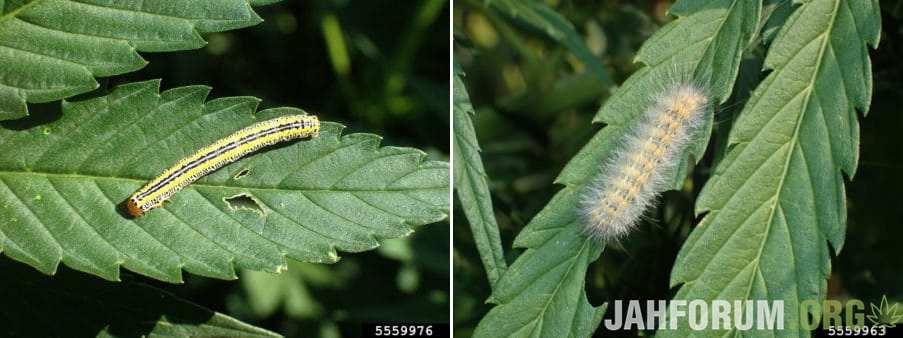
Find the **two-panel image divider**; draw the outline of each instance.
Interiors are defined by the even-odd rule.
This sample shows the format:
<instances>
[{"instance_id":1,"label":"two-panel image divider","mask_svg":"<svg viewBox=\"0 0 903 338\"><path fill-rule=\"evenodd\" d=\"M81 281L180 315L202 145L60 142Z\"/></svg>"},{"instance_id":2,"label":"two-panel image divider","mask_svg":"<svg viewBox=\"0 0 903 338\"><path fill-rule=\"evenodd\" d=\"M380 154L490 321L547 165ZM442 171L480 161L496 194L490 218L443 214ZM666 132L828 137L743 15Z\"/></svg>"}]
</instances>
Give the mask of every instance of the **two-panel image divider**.
<instances>
[{"instance_id":1,"label":"two-panel image divider","mask_svg":"<svg viewBox=\"0 0 903 338\"><path fill-rule=\"evenodd\" d=\"M903 103L903 5L893 0L419 0L415 1L181 0L0 0L0 337L432 337L479 338L899 336L903 327L903 259L899 252L903 214L903 151L897 139Z\"/></svg>"}]
</instances>

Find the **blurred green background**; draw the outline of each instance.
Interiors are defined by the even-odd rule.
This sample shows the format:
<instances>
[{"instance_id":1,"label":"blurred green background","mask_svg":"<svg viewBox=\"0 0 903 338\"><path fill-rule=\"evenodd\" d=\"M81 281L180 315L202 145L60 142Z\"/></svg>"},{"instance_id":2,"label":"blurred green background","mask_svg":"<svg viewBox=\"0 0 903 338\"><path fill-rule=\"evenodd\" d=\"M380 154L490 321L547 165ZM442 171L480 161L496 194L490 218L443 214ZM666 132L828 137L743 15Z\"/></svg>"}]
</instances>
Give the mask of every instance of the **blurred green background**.
<instances>
[{"instance_id":1,"label":"blurred green background","mask_svg":"<svg viewBox=\"0 0 903 338\"><path fill-rule=\"evenodd\" d=\"M482 0L455 0L453 26L455 59L467 75L463 78L476 112L474 119L507 261L511 264L522 251L510 249L514 238L562 186L551 183L567 162L602 126L589 123L612 89L602 85L568 49L546 38L543 32L486 8ZM883 27L880 48L871 52L874 78L874 92L869 117L861 119L861 153L857 174L847 185L848 226L846 244L837 257L832 257L833 273L829 283L829 299L858 298L866 302L878 302L885 293L891 301L903 302L903 260L898 243L903 236L903 175L903 153L898 136L903 120L898 108L903 106L903 30L903 1L881 1ZM695 223L692 211L695 197L710 175L713 145L709 145L708 154L696 168L684 190L665 193L660 206L633 236L619 247L610 246L590 268L586 281L590 303L597 305L612 299L670 299L674 291L668 288L671 267L682 244ZM573 24L589 49L599 58L617 85L639 68L631 62L642 42L672 18L666 14L672 0L611 0L601 1L561 0L544 2ZM454 209L454 321L456 337L468 337L492 305L484 303L491 292L463 211ZM737 96L716 111L716 122L725 122L743 105L748 85L738 84ZM743 71L764 78L764 73L758 73L763 49L755 48ZM624 331L615 333L626 336L653 333Z\"/></svg>"},{"instance_id":2,"label":"blurred green background","mask_svg":"<svg viewBox=\"0 0 903 338\"><path fill-rule=\"evenodd\" d=\"M210 45L198 51L142 55L151 63L145 69L124 76L98 79L106 89L125 82L163 78L163 90L179 86L203 84L213 87L210 98L229 96L254 96L262 99L261 109L282 106L299 107L326 120L346 124L346 133L361 132L375 133L384 137L383 145L420 147L434 159L448 161L449 101L449 3L444 0L405 1L287 1L254 9L265 21L255 27L205 36ZM257 272L240 272L238 281L222 281L185 274L186 285L172 285L134 276L203 306L291 337L358 337L361 322L448 322L449 284L448 222L422 226L411 237L387 241L376 251L354 254L340 253L341 261L332 265L291 262L288 271L280 275Z\"/></svg>"}]
</instances>

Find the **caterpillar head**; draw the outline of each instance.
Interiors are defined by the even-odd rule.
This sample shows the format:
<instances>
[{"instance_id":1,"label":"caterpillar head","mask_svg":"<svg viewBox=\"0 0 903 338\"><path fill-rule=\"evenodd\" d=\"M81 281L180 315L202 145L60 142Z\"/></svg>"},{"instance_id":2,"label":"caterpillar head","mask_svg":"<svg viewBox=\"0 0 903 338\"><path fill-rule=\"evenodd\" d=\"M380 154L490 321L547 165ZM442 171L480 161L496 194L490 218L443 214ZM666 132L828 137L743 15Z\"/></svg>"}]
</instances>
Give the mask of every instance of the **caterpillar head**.
<instances>
[{"instance_id":1,"label":"caterpillar head","mask_svg":"<svg viewBox=\"0 0 903 338\"><path fill-rule=\"evenodd\" d=\"M138 217L143 215L145 212L138 204L138 200L134 197L132 197L128 199L127 204L127 210L130 215L134 217Z\"/></svg>"}]
</instances>

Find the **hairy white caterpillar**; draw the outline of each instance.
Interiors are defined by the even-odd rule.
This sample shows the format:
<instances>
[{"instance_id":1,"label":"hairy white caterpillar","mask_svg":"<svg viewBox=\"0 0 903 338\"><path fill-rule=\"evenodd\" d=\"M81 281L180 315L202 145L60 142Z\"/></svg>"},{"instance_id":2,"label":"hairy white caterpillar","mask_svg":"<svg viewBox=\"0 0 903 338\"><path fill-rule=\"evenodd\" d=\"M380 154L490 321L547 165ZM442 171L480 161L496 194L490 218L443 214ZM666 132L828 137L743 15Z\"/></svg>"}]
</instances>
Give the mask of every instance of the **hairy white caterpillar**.
<instances>
[{"instance_id":1,"label":"hairy white caterpillar","mask_svg":"<svg viewBox=\"0 0 903 338\"><path fill-rule=\"evenodd\" d=\"M660 191L666 190L670 171L675 169L680 160L679 156L704 121L704 114L708 101L706 95L700 87L687 83L681 83L664 90L662 94L656 97L632 129L628 131L623 142L603 166L599 175L589 186L583 197L581 208L585 224L585 233L593 239L607 242L624 237L635 227L643 213L656 199Z\"/></svg>"}]
</instances>

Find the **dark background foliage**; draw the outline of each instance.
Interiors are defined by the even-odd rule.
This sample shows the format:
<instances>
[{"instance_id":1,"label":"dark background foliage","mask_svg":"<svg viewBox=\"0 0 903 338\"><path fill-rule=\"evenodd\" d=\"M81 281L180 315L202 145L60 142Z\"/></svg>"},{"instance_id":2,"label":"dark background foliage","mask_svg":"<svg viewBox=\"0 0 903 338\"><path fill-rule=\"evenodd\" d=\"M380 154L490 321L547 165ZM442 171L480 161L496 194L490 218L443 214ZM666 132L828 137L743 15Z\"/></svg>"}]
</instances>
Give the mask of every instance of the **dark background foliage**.
<instances>
[{"instance_id":1,"label":"dark background foliage","mask_svg":"<svg viewBox=\"0 0 903 338\"><path fill-rule=\"evenodd\" d=\"M456 1L453 19L454 52L466 75L464 80L476 112L474 120L508 264L522 252L511 248L514 237L561 187L552 183L559 171L601 126L589 124L610 91L595 81L568 50L531 30L487 11L481 1ZM903 232L903 199L898 195L903 187L903 151L896 136L903 124L899 108L903 103L903 24L903 1L881 1L883 26L880 47L871 53L874 81L872 105L867 117L861 119L861 151L858 170L847 186L848 223L846 244L832 261L833 272L829 283L828 299L859 298L867 303L880 301L883 294L891 301L903 302L903 261L898 244ZM710 175L713 145L695 170L683 192L666 192L660 205L630 238L617 247L610 246L590 268L587 278L587 291L593 306L614 299L670 299L674 291L668 287L671 267L682 244L695 222L692 212L695 197ZM573 24L594 54L599 57L616 83L621 83L639 67L631 61L644 40L672 18L665 14L672 1L662 0L627 1L623 0L597 1L564 0L547 2ZM454 230L454 320L457 336L468 337L481 319L492 307L484 302L491 292L463 212L456 207ZM725 124L744 102L735 100L717 109L716 123ZM638 332L617 332L631 337Z\"/></svg>"},{"instance_id":2,"label":"dark background foliage","mask_svg":"<svg viewBox=\"0 0 903 338\"><path fill-rule=\"evenodd\" d=\"M287 1L255 9L265 22L250 28L204 36L210 44L201 50L171 53L143 53L150 64L140 71L117 77L98 79L102 88L84 97L99 95L121 83L163 78L163 89L202 84L213 88L209 99L227 96L254 96L262 99L261 109L282 106L299 107L326 120L347 124L346 133L367 132L384 136L383 145L418 147L435 159L448 161L449 101L449 6L446 0L412 1L332 1ZM290 262L289 271L280 275L240 272L238 281L223 281L185 274L185 285L166 284L123 271L123 280L151 284L197 304L290 337L356 337L363 322L448 322L449 282L448 222L426 225L407 238L391 240L375 251L357 254L341 253L342 261L332 265ZM253 305L251 289L287 292L278 297L279 305L270 308ZM59 115L59 102L33 106L33 114ZM79 273L62 266L59 273L67 276Z\"/></svg>"}]
</instances>

